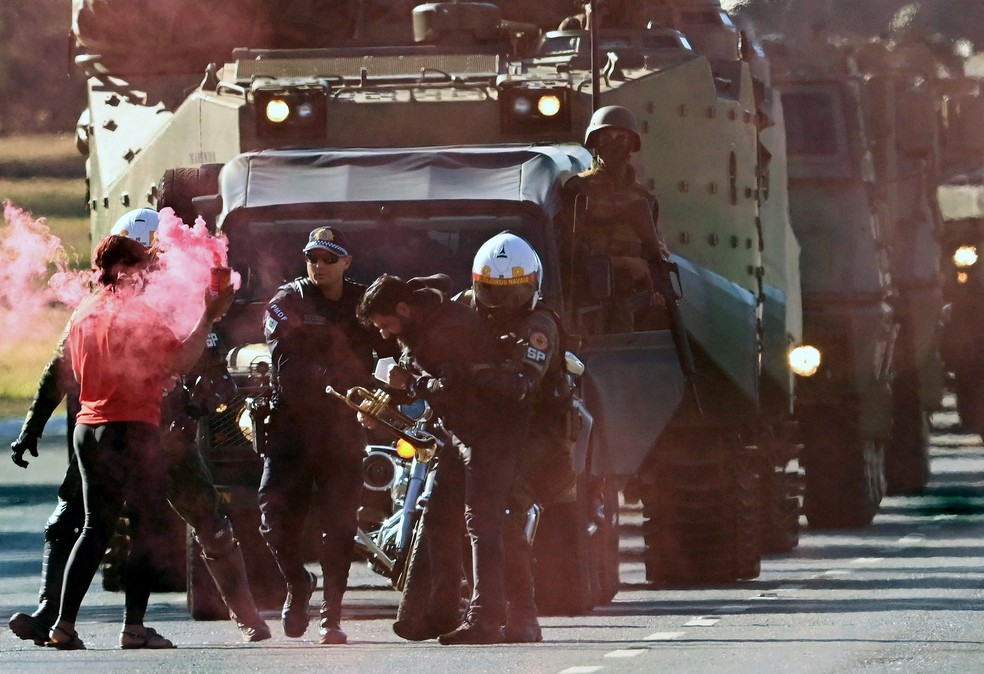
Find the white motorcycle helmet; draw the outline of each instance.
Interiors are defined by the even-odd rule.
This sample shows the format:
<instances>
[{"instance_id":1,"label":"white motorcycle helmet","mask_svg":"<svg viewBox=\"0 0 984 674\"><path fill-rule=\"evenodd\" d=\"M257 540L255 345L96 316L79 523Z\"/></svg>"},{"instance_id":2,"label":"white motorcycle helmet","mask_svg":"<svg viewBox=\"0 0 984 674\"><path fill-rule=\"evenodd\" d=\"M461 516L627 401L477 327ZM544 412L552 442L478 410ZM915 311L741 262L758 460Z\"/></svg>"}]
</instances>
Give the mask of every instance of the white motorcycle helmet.
<instances>
[{"instance_id":1,"label":"white motorcycle helmet","mask_svg":"<svg viewBox=\"0 0 984 674\"><path fill-rule=\"evenodd\" d=\"M121 235L136 240L148 248L153 244L159 223L159 216L157 211L149 208L140 208L128 212L119 218L113 226L110 233L114 235Z\"/></svg>"},{"instance_id":2,"label":"white motorcycle helmet","mask_svg":"<svg viewBox=\"0 0 984 674\"><path fill-rule=\"evenodd\" d=\"M502 232L487 240L476 253L472 267L473 292L477 301L482 305L491 308L504 308L508 309L527 308L532 309L538 301L542 279L542 266L538 255L529 243L522 238L509 232Z\"/></svg>"}]
</instances>

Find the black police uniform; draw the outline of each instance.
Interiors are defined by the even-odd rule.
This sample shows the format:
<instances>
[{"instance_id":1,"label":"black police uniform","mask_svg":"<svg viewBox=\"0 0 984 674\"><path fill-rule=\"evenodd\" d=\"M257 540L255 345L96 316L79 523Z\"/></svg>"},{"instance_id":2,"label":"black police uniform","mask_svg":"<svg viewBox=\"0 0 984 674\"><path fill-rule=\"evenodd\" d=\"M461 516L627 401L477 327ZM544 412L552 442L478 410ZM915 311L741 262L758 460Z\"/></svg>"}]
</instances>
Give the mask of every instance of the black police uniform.
<instances>
[{"instance_id":1,"label":"black police uniform","mask_svg":"<svg viewBox=\"0 0 984 674\"><path fill-rule=\"evenodd\" d=\"M266 308L264 331L271 353L275 381L259 496L261 531L289 586L290 600L306 602L292 612L285 606L285 632L290 636L302 636L307 626L306 603L313 589L313 579L304 567L302 533L312 494L312 485L316 485L320 511L319 525L322 537L319 559L324 576L323 621L337 628L357 530L357 513L363 481L362 462L367 438L352 409L324 392L327 384L343 392L352 386L368 384L373 346L380 342L378 335L358 324L355 311L366 287L346 279L339 300L329 300L309 278L300 278L281 287Z\"/></svg>"}]
</instances>

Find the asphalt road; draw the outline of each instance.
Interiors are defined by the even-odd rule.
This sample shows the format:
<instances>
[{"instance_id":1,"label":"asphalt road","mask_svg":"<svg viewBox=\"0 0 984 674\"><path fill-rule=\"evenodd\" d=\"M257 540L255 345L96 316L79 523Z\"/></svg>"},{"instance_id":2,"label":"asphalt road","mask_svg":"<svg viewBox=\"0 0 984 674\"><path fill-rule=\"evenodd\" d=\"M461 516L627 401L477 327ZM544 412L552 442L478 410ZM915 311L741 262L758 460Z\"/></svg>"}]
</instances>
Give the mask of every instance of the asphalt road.
<instances>
[{"instance_id":1,"label":"asphalt road","mask_svg":"<svg viewBox=\"0 0 984 674\"><path fill-rule=\"evenodd\" d=\"M442 647L435 642L405 643L391 632L397 595L361 564L354 565L342 619L351 643L343 647L319 647L313 625L305 639L291 640L281 635L277 614L267 614L276 635L267 643L244 645L231 622L194 622L186 615L183 594L153 595L147 623L173 639L179 647L171 651L120 651L117 642L123 596L101 590L95 582L82 609L78 629L90 649L83 652L58 652L18 640L6 628L0 629L0 672L70 670L82 672L257 672L309 670L395 672L501 672L585 674L597 671L616 673L655 672L984 672L984 628L979 611L984 605L984 454L979 437L954 433L955 415L951 412L935 415L932 481L924 496L887 498L873 525L859 531L803 533L800 546L791 553L764 559L761 577L753 581L716 587L653 590L644 583L638 510L623 510L621 590L614 602L585 616L543 618L545 643L532 645ZM0 616L32 607L36 599L43 525L54 504L56 486L65 462L62 438L55 436L27 471L17 468L4 457L0 464ZM0 439L6 447L14 430L0 423Z\"/></svg>"}]
</instances>

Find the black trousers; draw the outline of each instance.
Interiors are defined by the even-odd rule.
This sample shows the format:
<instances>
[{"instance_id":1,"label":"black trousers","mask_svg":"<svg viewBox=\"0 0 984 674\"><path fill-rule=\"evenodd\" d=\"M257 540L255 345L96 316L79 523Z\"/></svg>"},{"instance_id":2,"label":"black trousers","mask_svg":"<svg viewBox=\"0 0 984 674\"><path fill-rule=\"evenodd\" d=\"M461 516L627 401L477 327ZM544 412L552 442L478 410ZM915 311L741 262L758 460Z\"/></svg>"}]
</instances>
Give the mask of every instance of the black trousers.
<instances>
[{"instance_id":1,"label":"black trousers","mask_svg":"<svg viewBox=\"0 0 984 674\"><path fill-rule=\"evenodd\" d=\"M519 456L529 426L520 418L509 425L499 426L496 433L477 433L470 436L471 446L448 447L441 455L431 496L424 515L426 527L430 533L428 546L433 577L431 612L436 617L456 608L461 586L460 519L463 508L472 552L473 591L469 611L471 621L502 625L506 616L506 598L504 572L506 561L503 538L507 501L515 479Z\"/></svg>"},{"instance_id":2,"label":"black trousers","mask_svg":"<svg viewBox=\"0 0 984 674\"><path fill-rule=\"evenodd\" d=\"M60 619L75 623L80 607L108 544L125 502L129 503L133 514L131 545L124 576L126 613L125 624L142 624L148 601L153 574L152 558L166 529L166 470L159 426L140 422L115 422L93 426L77 424L74 433L74 446L81 477L85 516L82 531L70 555L62 589Z\"/></svg>"},{"instance_id":3,"label":"black trousers","mask_svg":"<svg viewBox=\"0 0 984 674\"><path fill-rule=\"evenodd\" d=\"M271 416L267 449L258 496L261 519L260 530L289 586L303 586L307 579L304 563L304 526L313 496L318 499L321 540L319 559L324 576L324 599L330 611L339 611L346 586L353 553L363 478L362 465L367 436L354 418L325 420L323 416L280 413L275 410Z\"/></svg>"},{"instance_id":4,"label":"black trousers","mask_svg":"<svg viewBox=\"0 0 984 674\"><path fill-rule=\"evenodd\" d=\"M195 532L206 554L214 559L227 553L231 538L231 524L221 507L212 477L198 448L192 443L164 436L164 457L167 473L167 498L174 510ZM76 455L73 451L64 479L58 491L58 503L46 523L44 560L40 597L46 608L45 613L57 614L62 587L63 576L60 570L65 568L70 553L81 532L85 518L81 476Z\"/></svg>"}]
</instances>

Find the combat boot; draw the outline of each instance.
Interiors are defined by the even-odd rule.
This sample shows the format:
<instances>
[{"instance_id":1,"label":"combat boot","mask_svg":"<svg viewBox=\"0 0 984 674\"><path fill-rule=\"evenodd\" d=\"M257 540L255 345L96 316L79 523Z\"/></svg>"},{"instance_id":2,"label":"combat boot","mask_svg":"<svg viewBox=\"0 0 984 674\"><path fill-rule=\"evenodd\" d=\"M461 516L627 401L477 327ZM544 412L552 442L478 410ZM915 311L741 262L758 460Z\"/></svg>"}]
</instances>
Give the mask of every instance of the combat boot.
<instances>
[{"instance_id":1,"label":"combat boot","mask_svg":"<svg viewBox=\"0 0 984 674\"><path fill-rule=\"evenodd\" d=\"M543 641L542 631L534 612L532 615L524 612L523 614L514 616L511 612L503 631L506 643L535 643Z\"/></svg>"},{"instance_id":2,"label":"combat boot","mask_svg":"<svg viewBox=\"0 0 984 674\"><path fill-rule=\"evenodd\" d=\"M323 645L342 645L347 643L347 635L341 630L340 625L341 602L337 600L332 599L324 601L321 606L319 631L320 633L320 643Z\"/></svg>"},{"instance_id":3,"label":"combat boot","mask_svg":"<svg viewBox=\"0 0 984 674\"><path fill-rule=\"evenodd\" d=\"M271 630L257 611L250 589L242 552L238 542L234 541L232 548L225 555L212 559L202 552L202 557L224 602L229 609L231 619L236 623L242 634L243 642L258 642L271 638Z\"/></svg>"},{"instance_id":4,"label":"combat boot","mask_svg":"<svg viewBox=\"0 0 984 674\"><path fill-rule=\"evenodd\" d=\"M446 613L442 616L429 613L418 619L411 619L405 615L402 619L393 623L393 632L404 639L412 641L421 641L435 639L442 635L453 631L462 624L461 616L457 610L452 613Z\"/></svg>"},{"instance_id":5,"label":"combat boot","mask_svg":"<svg viewBox=\"0 0 984 674\"><path fill-rule=\"evenodd\" d=\"M285 635L292 638L298 638L303 636L310 622L309 607L310 600L316 586L317 578L313 573L305 570L308 582L301 584L288 584L287 594L282 613L282 623Z\"/></svg>"},{"instance_id":6,"label":"combat boot","mask_svg":"<svg viewBox=\"0 0 984 674\"><path fill-rule=\"evenodd\" d=\"M493 644L505 643L505 638L501 626L493 623L476 620L470 617L452 632L441 635L438 639L442 645Z\"/></svg>"},{"instance_id":7,"label":"combat boot","mask_svg":"<svg viewBox=\"0 0 984 674\"><path fill-rule=\"evenodd\" d=\"M44 646L49 640L49 633L57 621L60 605L60 599L63 577L67 561L75 542L74 538L54 536L52 540L45 540L42 559L42 586L40 591L38 608L32 614L16 613L11 617L8 624L12 632L21 639L33 641L35 645ZM64 510L63 501L59 501L59 507ZM46 529L46 537L52 535L50 531Z\"/></svg>"}]
</instances>

